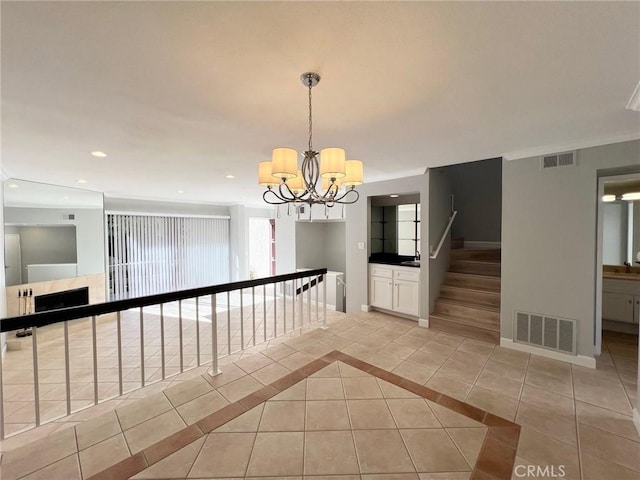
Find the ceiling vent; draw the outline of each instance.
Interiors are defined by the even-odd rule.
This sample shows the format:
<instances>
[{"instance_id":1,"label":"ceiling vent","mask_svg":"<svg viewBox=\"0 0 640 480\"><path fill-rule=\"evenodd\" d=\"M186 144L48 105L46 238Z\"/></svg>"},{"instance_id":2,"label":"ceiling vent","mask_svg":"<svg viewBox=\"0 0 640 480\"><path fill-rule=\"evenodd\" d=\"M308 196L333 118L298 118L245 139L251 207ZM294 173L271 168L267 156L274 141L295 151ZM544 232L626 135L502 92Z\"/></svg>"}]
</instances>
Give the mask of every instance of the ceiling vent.
<instances>
[{"instance_id":1,"label":"ceiling vent","mask_svg":"<svg viewBox=\"0 0 640 480\"><path fill-rule=\"evenodd\" d=\"M576 355L576 321L548 316L517 311L515 321L515 336L514 340L518 343L524 343L567 354Z\"/></svg>"},{"instance_id":2,"label":"ceiling vent","mask_svg":"<svg viewBox=\"0 0 640 480\"><path fill-rule=\"evenodd\" d=\"M576 151L571 151L569 152L564 152L541 156L541 169L546 169L551 168L571 166L576 166Z\"/></svg>"}]
</instances>

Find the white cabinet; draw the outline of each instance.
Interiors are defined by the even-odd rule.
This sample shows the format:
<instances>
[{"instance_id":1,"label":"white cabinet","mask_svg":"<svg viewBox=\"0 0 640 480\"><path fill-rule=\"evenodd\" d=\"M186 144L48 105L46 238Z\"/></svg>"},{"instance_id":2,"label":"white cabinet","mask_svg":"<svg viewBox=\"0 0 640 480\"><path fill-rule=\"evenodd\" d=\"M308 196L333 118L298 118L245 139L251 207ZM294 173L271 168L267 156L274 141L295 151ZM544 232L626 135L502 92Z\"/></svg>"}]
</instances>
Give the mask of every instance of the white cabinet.
<instances>
[{"instance_id":1,"label":"white cabinet","mask_svg":"<svg viewBox=\"0 0 640 480\"><path fill-rule=\"evenodd\" d=\"M638 323L640 316L640 282L609 279L605 279L603 283L602 310L602 318L606 320L611 320L628 323Z\"/></svg>"},{"instance_id":2,"label":"white cabinet","mask_svg":"<svg viewBox=\"0 0 640 480\"><path fill-rule=\"evenodd\" d=\"M369 302L371 306L404 314L419 317L419 300L420 296L419 279L419 269L411 267L403 267L387 265L370 264L369 285Z\"/></svg>"}]
</instances>

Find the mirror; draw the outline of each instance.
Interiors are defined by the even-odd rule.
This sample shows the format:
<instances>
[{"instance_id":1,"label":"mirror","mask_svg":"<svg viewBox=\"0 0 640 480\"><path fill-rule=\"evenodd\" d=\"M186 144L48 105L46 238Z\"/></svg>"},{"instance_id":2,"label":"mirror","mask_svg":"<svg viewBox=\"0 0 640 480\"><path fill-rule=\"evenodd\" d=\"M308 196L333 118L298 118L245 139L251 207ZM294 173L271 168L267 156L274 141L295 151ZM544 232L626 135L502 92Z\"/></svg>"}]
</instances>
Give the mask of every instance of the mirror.
<instances>
[{"instance_id":1,"label":"mirror","mask_svg":"<svg viewBox=\"0 0 640 480\"><path fill-rule=\"evenodd\" d=\"M603 265L623 265L627 263L637 266L637 256L640 251L640 199L634 200L625 200L622 196L635 192L640 192L640 178L635 179L615 180L605 182L604 186L603 227Z\"/></svg>"},{"instance_id":2,"label":"mirror","mask_svg":"<svg viewBox=\"0 0 640 480\"><path fill-rule=\"evenodd\" d=\"M15 179L9 179L4 182L5 278L7 289L7 316L13 316L25 313L22 303L18 301L18 295L30 291L34 297L47 294L70 292L79 288L88 288L89 303L105 302L105 274L103 193L73 188L57 186Z\"/></svg>"},{"instance_id":3,"label":"mirror","mask_svg":"<svg viewBox=\"0 0 640 480\"><path fill-rule=\"evenodd\" d=\"M405 195L399 196L372 197L370 215L370 242L371 256L398 256L416 258L420 257L420 210L419 195Z\"/></svg>"}]
</instances>

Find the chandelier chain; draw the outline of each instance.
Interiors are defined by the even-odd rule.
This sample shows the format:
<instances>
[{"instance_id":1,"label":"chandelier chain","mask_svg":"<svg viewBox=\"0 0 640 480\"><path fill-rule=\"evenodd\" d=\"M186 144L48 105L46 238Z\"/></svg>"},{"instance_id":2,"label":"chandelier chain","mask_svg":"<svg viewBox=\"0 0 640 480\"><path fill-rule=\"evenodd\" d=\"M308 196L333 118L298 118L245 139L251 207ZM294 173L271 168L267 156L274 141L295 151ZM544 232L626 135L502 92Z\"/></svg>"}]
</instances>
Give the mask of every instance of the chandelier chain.
<instances>
[{"instance_id":1,"label":"chandelier chain","mask_svg":"<svg viewBox=\"0 0 640 480\"><path fill-rule=\"evenodd\" d=\"M309 76L308 81L308 87L309 109L309 134L308 151L312 151L312 91L311 93L312 85L312 80L311 76Z\"/></svg>"}]
</instances>

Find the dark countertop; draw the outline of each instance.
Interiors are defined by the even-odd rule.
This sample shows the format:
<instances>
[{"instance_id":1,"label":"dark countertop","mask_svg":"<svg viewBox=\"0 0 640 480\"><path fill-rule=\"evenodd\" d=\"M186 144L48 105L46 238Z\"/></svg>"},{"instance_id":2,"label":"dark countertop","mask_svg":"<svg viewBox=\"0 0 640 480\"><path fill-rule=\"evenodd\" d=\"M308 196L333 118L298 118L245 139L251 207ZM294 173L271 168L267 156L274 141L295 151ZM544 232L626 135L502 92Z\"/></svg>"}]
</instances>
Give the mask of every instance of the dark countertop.
<instances>
[{"instance_id":1,"label":"dark countertop","mask_svg":"<svg viewBox=\"0 0 640 480\"><path fill-rule=\"evenodd\" d=\"M370 256L368 263L381 264L399 266L405 267L420 268L420 265L403 265L402 262L407 262L414 261L415 258L411 256L391 255L377 255L375 256Z\"/></svg>"}]
</instances>

